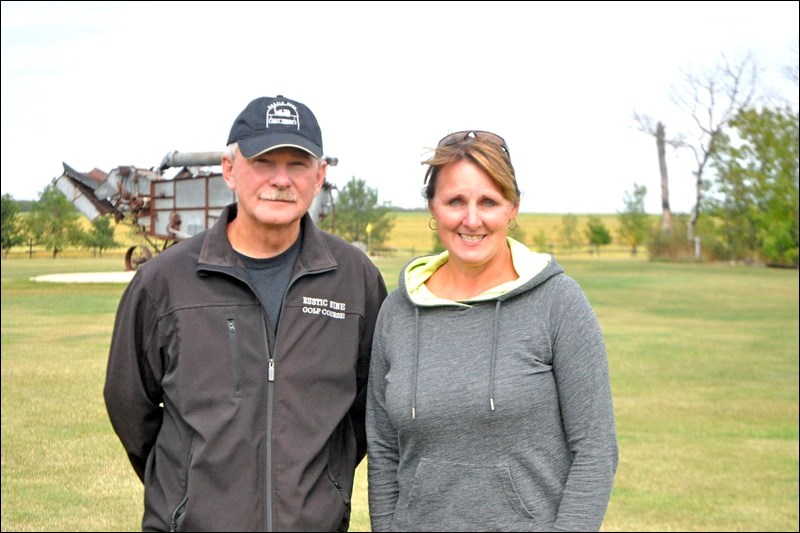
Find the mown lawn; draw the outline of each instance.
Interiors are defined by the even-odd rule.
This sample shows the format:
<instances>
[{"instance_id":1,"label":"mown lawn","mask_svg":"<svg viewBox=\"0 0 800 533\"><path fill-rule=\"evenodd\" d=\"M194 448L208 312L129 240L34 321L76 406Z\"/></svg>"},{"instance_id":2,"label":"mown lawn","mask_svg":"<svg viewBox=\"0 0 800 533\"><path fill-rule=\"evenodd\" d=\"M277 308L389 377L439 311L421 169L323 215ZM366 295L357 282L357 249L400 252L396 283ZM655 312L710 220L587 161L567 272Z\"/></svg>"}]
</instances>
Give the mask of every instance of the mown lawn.
<instances>
[{"instance_id":1,"label":"mown lawn","mask_svg":"<svg viewBox=\"0 0 800 533\"><path fill-rule=\"evenodd\" d=\"M798 271L724 265L652 263L642 259L567 255L558 258L568 273L582 284L598 315L607 342L620 445L620 464L603 531L798 531ZM120 253L100 259L77 257L30 259L16 257L2 261L2 531L139 531L143 490L107 420L101 395L109 338L122 285L33 283L30 276L47 273L121 270ZM361 464L353 505L352 531L368 531L365 465ZM392 289L408 255L373 257Z\"/></svg>"}]
</instances>

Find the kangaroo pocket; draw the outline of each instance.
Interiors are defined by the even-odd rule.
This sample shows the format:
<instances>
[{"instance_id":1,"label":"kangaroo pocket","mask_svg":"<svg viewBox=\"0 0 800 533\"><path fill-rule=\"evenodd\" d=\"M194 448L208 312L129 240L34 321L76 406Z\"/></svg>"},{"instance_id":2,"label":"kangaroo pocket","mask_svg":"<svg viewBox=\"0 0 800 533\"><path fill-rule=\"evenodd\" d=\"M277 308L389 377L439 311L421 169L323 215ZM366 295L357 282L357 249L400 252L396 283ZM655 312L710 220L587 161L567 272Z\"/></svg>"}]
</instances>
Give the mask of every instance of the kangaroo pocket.
<instances>
[{"instance_id":1,"label":"kangaroo pocket","mask_svg":"<svg viewBox=\"0 0 800 533\"><path fill-rule=\"evenodd\" d=\"M534 518L518 495L508 466L504 464L480 465L439 461L423 458L419 462L414 478L414 484L409 502L409 523L418 531L534 531Z\"/></svg>"}]
</instances>

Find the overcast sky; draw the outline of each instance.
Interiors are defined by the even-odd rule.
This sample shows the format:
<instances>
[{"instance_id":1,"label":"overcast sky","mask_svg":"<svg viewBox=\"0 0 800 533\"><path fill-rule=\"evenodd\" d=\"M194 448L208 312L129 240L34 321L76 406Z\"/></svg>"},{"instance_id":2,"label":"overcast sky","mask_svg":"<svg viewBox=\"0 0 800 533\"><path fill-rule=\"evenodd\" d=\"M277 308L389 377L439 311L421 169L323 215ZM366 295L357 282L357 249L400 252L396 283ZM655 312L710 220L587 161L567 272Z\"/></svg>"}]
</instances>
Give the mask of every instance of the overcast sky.
<instances>
[{"instance_id":1,"label":"overcast sky","mask_svg":"<svg viewBox=\"0 0 800 533\"><path fill-rule=\"evenodd\" d=\"M340 165L329 170L328 179L341 189L353 175L378 191L379 201L402 207L423 207L421 162L442 135L467 128L493 131L507 139L523 197L522 212L613 213L624 209L624 195L637 184L647 186L646 211L660 214L660 186L655 139L638 131L632 117L634 110L664 122L669 136L690 128L689 118L669 101L672 87L685 79L681 71L713 68L723 53L735 59L751 52L771 90L795 99L797 90L781 72L797 61L798 1L783 2L47 2L2 1L2 192L19 200L34 199L63 170L62 161L83 172L126 165L156 167L168 152L222 151L234 118L252 98L281 94L309 105L321 123L325 153L339 157ZM668 151L672 211L689 212L694 198L691 155Z\"/></svg>"}]
</instances>

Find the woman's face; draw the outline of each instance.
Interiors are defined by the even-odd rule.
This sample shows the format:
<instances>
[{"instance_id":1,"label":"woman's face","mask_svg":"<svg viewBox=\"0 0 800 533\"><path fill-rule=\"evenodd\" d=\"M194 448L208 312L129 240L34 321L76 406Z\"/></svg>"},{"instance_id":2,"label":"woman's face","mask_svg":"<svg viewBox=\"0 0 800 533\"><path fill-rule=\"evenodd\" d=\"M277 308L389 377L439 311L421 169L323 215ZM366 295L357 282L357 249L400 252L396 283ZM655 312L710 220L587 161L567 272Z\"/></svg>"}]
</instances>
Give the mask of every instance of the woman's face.
<instances>
[{"instance_id":1,"label":"woman's face","mask_svg":"<svg viewBox=\"0 0 800 533\"><path fill-rule=\"evenodd\" d=\"M449 260L468 268L481 268L487 266L496 258L505 258L506 242L507 223L516 217L519 209L518 203L512 203L503 196L500 189L490 176L472 162L465 160L460 160L441 167L438 177L435 194L429 205L429 209L438 226L437 232L442 243L449 252Z\"/></svg>"}]
</instances>

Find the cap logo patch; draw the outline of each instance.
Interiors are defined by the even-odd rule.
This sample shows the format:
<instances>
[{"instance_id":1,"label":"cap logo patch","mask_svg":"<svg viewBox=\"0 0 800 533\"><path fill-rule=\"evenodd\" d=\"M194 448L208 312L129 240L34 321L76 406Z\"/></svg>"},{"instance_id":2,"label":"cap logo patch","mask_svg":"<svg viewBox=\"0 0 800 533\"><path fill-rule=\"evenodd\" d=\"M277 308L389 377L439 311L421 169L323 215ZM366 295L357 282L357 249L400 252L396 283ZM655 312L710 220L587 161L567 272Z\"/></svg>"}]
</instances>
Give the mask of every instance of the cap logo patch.
<instances>
[{"instance_id":1,"label":"cap logo patch","mask_svg":"<svg viewBox=\"0 0 800 533\"><path fill-rule=\"evenodd\" d=\"M283 101L278 101L268 105L266 112L266 126L269 130L270 125L287 126L295 126L299 131L300 125L299 114L296 107L290 103Z\"/></svg>"}]
</instances>

